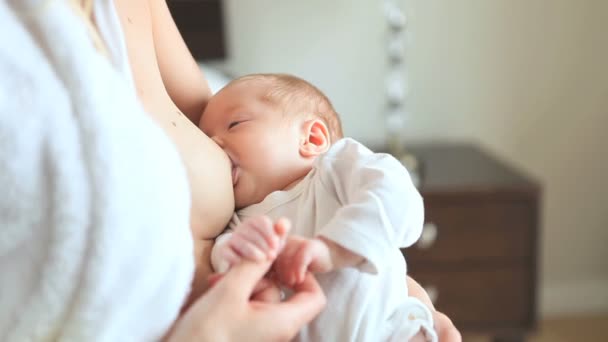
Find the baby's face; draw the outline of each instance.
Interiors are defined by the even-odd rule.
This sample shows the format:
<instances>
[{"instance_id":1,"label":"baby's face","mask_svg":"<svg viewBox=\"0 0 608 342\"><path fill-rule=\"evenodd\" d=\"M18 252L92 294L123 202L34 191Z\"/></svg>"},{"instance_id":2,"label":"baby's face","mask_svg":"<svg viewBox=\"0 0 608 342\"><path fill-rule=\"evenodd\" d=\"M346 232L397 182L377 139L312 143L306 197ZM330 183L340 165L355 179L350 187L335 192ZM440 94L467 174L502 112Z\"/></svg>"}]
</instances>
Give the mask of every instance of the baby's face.
<instances>
[{"instance_id":1,"label":"baby's face","mask_svg":"<svg viewBox=\"0 0 608 342\"><path fill-rule=\"evenodd\" d=\"M271 192L284 189L289 185L303 176L303 163L299 150L302 123L297 119L286 119L280 108L264 99L265 85L257 82L243 82L230 85L211 98L199 123L200 128L218 144L228 155L232 163L232 177L237 209L260 202Z\"/></svg>"}]
</instances>

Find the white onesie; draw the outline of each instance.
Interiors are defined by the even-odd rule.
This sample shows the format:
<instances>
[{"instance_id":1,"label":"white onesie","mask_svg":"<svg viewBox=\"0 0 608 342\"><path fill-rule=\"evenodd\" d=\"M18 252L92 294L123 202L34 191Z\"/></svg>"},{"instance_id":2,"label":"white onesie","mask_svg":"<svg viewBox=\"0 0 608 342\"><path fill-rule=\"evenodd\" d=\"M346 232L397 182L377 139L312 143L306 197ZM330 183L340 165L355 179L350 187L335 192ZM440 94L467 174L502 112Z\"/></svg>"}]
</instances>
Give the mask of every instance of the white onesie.
<instances>
[{"instance_id":1,"label":"white onesie","mask_svg":"<svg viewBox=\"0 0 608 342\"><path fill-rule=\"evenodd\" d=\"M431 315L426 306L416 299L408 297L406 285L406 263L399 249L413 244L421 235L424 213L422 198L412 183L407 170L391 155L374 153L353 139L345 138L335 143L328 152L318 158L309 174L292 189L285 191L276 191L270 194L261 202L238 211L231 226L248 217L266 215L273 219L287 216L292 222L292 234L307 237L323 236L363 257L365 261L356 268L345 268L326 274L316 275L328 299L327 307L312 323L302 329L295 340L302 341L369 341L408 340L422 328L429 340L436 340ZM222 268L222 260L212 252L212 266ZM224 241L230 236L228 231L217 239L216 246Z\"/></svg>"}]
</instances>

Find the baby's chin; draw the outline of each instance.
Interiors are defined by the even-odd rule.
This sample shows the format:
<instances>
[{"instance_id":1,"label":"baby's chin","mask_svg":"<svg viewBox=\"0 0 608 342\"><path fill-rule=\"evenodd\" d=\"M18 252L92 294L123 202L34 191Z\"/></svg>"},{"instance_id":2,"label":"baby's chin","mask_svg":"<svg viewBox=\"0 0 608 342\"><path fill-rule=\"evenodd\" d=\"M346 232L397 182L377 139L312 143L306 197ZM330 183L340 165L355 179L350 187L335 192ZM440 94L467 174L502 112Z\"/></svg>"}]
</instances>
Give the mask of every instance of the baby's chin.
<instances>
[{"instance_id":1,"label":"baby's chin","mask_svg":"<svg viewBox=\"0 0 608 342\"><path fill-rule=\"evenodd\" d=\"M240 188L238 183L234 190L235 200L235 206L236 210L238 210L249 206L255 204L262 202L266 196L260 196L257 194L247 193L244 188Z\"/></svg>"},{"instance_id":2,"label":"baby's chin","mask_svg":"<svg viewBox=\"0 0 608 342\"><path fill-rule=\"evenodd\" d=\"M235 209L238 210L246 207L256 203L251 197L253 196L246 196L236 189L235 190Z\"/></svg>"}]
</instances>

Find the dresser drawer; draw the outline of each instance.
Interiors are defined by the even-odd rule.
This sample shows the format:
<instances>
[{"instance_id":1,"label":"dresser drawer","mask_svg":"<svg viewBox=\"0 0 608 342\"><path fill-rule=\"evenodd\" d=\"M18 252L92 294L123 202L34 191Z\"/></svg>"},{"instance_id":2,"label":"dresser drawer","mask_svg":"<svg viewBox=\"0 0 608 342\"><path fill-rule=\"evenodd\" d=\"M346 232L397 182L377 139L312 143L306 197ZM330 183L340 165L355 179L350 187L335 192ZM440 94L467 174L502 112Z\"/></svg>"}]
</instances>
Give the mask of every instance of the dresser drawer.
<instances>
[{"instance_id":1,"label":"dresser drawer","mask_svg":"<svg viewBox=\"0 0 608 342\"><path fill-rule=\"evenodd\" d=\"M522 267L516 267L493 270L453 271L429 271L413 267L410 275L420 283L430 294L437 309L449 316L459 328L467 330L483 330L480 328L508 329L519 326L528 326L533 320L533 301L531 285L530 272Z\"/></svg>"},{"instance_id":2,"label":"dresser drawer","mask_svg":"<svg viewBox=\"0 0 608 342\"><path fill-rule=\"evenodd\" d=\"M505 200L485 201L469 201L435 203L431 201L426 201L426 221L422 236L416 244L403 251L409 264L436 262L448 262L452 263L488 261L492 259L524 259L532 255L534 238L533 231L536 223L534 206L528 201L509 201Z\"/></svg>"}]
</instances>

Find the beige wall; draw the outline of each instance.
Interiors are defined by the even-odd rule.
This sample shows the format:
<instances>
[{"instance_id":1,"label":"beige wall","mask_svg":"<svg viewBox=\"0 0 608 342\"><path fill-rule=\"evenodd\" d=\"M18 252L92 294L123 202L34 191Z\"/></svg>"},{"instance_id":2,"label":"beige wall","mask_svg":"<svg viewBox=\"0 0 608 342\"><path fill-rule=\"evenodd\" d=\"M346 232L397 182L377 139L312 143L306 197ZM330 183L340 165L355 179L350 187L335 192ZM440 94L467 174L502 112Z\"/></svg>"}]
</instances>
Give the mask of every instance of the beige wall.
<instances>
[{"instance_id":1,"label":"beige wall","mask_svg":"<svg viewBox=\"0 0 608 342\"><path fill-rule=\"evenodd\" d=\"M542 284L541 307L544 312L608 310L608 175L608 136L604 133L608 128L608 1L598 0L442 0L403 0L410 19L409 73L411 114L405 134L412 139L466 140L478 142L538 178L545 188L542 242ZM328 93L343 118L346 133L367 142L382 141L384 130L382 123L385 30L380 1L324 0L229 0L227 4L231 57L225 65L226 69L236 74L265 71L284 71L297 74L311 81Z\"/></svg>"}]
</instances>

